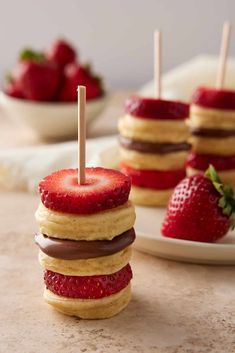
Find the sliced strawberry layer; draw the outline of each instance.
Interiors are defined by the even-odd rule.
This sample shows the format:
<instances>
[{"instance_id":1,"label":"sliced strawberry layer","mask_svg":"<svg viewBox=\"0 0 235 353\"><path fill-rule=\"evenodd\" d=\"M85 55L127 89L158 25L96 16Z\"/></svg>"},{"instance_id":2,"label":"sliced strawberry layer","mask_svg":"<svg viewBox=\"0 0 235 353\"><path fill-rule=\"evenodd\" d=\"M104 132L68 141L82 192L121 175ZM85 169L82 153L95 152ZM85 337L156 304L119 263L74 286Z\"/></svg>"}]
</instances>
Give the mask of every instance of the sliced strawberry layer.
<instances>
[{"instance_id":1,"label":"sliced strawberry layer","mask_svg":"<svg viewBox=\"0 0 235 353\"><path fill-rule=\"evenodd\" d=\"M129 178L125 175L118 171L98 167L96 168L86 168L86 181L84 185L78 184L78 173L77 169L66 169L58 171L44 178L39 184L39 190L42 202L47 208L57 211L78 214L90 214L120 206L121 205L127 202L130 190L131 183Z\"/></svg>"},{"instance_id":2,"label":"sliced strawberry layer","mask_svg":"<svg viewBox=\"0 0 235 353\"><path fill-rule=\"evenodd\" d=\"M147 98L132 96L126 100L125 105L125 112L137 118L159 119L172 120L181 120L187 118L189 115L189 105L181 102L175 101L170 101L158 99L151 98Z\"/></svg>"},{"instance_id":3,"label":"sliced strawberry layer","mask_svg":"<svg viewBox=\"0 0 235 353\"><path fill-rule=\"evenodd\" d=\"M176 170L165 171L153 170L143 170L135 169L126 165L123 161L120 165L121 171L126 174L131 178L132 185L141 187L145 188L149 188L158 190L162 190L169 189L174 187L184 178L186 174L184 169Z\"/></svg>"},{"instance_id":4,"label":"sliced strawberry layer","mask_svg":"<svg viewBox=\"0 0 235 353\"><path fill-rule=\"evenodd\" d=\"M225 90L219 90L215 88L201 87L199 87L193 94L192 98L192 102L193 104L208 108L211 108L227 110L235 110L235 91Z\"/></svg>"},{"instance_id":5,"label":"sliced strawberry layer","mask_svg":"<svg viewBox=\"0 0 235 353\"><path fill-rule=\"evenodd\" d=\"M109 275L81 276L68 276L57 273L47 270L44 273L44 281L47 289L56 294L62 296L70 298L89 299L97 299L112 295L120 291L127 286L132 278L132 272L131 268L128 263L126 266L117 272Z\"/></svg>"},{"instance_id":6,"label":"sliced strawberry layer","mask_svg":"<svg viewBox=\"0 0 235 353\"><path fill-rule=\"evenodd\" d=\"M218 156L206 154L199 154L192 152L188 155L188 157L186 163L186 165L199 170L204 171L208 168L210 164L214 166L218 171L235 169L235 156Z\"/></svg>"}]
</instances>

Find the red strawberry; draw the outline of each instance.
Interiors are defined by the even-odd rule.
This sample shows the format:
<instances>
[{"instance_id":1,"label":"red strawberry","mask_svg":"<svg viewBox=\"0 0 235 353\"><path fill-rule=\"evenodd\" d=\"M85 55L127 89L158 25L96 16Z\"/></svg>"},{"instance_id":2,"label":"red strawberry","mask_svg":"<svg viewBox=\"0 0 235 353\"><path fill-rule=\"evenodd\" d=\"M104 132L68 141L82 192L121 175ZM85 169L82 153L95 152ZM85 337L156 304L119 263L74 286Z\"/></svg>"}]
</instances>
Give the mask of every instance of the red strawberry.
<instances>
[{"instance_id":1,"label":"red strawberry","mask_svg":"<svg viewBox=\"0 0 235 353\"><path fill-rule=\"evenodd\" d=\"M163 190L172 188L176 186L185 176L185 169L171 170L166 171L154 170L145 170L135 169L129 166L122 162L120 165L120 170L131 178L132 185L133 185L145 188L150 188L158 190Z\"/></svg>"},{"instance_id":2,"label":"red strawberry","mask_svg":"<svg viewBox=\"0 0 235 353\"><path fill-rule=\"evenodd\" d=\"M82 66L76 63L71 63L65 67L64 74L64 80L63 85L61 91L59 95L59 100L64 101L77 101L77 85L83 85L87 87L87 99L91 99L101 95L102 91L101 83L99 79L92 77L92 73L90 71L90 67Z\"/></svg>"},{"instance_id":3,"label":"red strawberry","mask_svg":"<svg viewBox=\"0 0 235 353\"><path fill-rule=\"evenodd\" d=\"M101 96L102 92L102 88L100 83L100 79L96 78L91 78L87 81L86 86L86 99L89 100L94 99L100 96Z\"/></svg>"},{"instance_id":4,"label":"red strawberry","mask_svg":"<svg viewBox=\"0 0 235 353\"><path fill-rule=\"evenodd\" d=\"M24 96L21 90L17 86L14 82L15 81L11 81L7 83L5 87L4 92L8 95L15 98L24 98Z\"/></svg>"},{"instance_id":5,"label":"red strawberry","mask_svg":"<svg viewBox=\"0 0 235 353\"><path fill-rule=\"evenodd\" d=\"M56 62L61 69L62 69L68 64L76 60L76 52L74 48L68 43L65 41L61 39L60 39L56 41L47 49L46 54L47 59Z\"/></svg>"},{"instance_id":6,"label":"red strawberry","mask_svg":"<svg viewBox=\"0 0 235 353\"><path fill-rule=\"evenodd\" d=\"M47 289L58 295L71 298L90 299L97 299L112 295L120 291L127 286L132 278L132 272L131 268L128 263L126 266L117 272L109 275L81 276L68 276L57 273L47 270L44 273L44 279Z\"/></svg>"},{"instance_id":7,"label":"red strawberry","mask_svg":"<svg viewBox=\"0 0 235 353\"><path fill-rule=\"evenodd\" d=\"M214 88L204 87L198 87L193 94L192 98L192 102L193 104L208 108L217 109L230 110L234 110L235 108L235 91L229 90L224 90Z\"/></svg>"},{"instance_id":8,"label":"red strawberry","mask_svg":"<svg viewBox=\"0 0 235 353\"><path fill-rule=\"evenodd\" d=\"M43 58L42 54L38 54L28 49L23 51L21 55L21 59L13 71L13 79L15 83L17 88L22 92L26 99L38 101L48 101L53 100L57 92L60 80L60 77L57 65L55 63L47 61Z\"/></svg>"},{"instance_id":9,"label":"red strawberry","mask_svg":"<svg viewBox=\"0 0 235 353\"><path fill-rule=\"evenodd\" d=\"M119 171L97 167L98 168L86 168L86 181L85 185L79 185L78 182L77 169L66 169L53 173L42 180L39 184L39 190L42 202L47 208L57 211L78 214L90 214L117 207L127 202L131 186L130 179Z\"/></svg>"},{"instance_id":10,"label":"red strawberry","mask_svg":"<svg viewBox=\"0 0 235 353\"><path fill-rule=\"evenodd\" d=\"M77 86L80 85L85 85L90 76L88 70L77 63L74 62L66 66L64 72L64 76L63 83L59 96L59 100L62 101L76 101L77 99Z\"/></svg>"},{"instance_id":11,"label":"red strawberry","mask_svg":"<svg viewBox=\"0 0 235 353\"><path fill-rule=\"evenodd\" d=\"M231 225L231 221L230 217L235 210L235 201L232 188L223 185L220 180L214 168L211 165L206 172L206 176L199 174L186 178L178 184L169 202L166 216L162 226L162 234L167 237L183 239L195 241L208 242L212 242L226 235Z\"/></svg>"},{"instance_id":12,"label":"red strawberry","mask_svg":"<svg viewBox=\"0 0 235 353\"><path fill-rule=\"evenodd\" d=\"M208 168L211 163L218 171L235 169L235 155L229 156L220 156L205 154L199 154L194 152L190 152L187 159L186 164L186 165L199 170L204 171Z\"/></svg>"},{"instance_id":13,"label":"red strawberry","mask_svg":"<svg viewBox=\"0 0 235 353\"><path fill-rule=\"evenodd\" d=\"M186 119L189 115L189 105L181 102L175 101L169 101L160 99L137 97L139 96L132 96L127 99L125 103L125 112L137 118L158 119L166 119L177 120Z\"/></svg>"}]
</instances>

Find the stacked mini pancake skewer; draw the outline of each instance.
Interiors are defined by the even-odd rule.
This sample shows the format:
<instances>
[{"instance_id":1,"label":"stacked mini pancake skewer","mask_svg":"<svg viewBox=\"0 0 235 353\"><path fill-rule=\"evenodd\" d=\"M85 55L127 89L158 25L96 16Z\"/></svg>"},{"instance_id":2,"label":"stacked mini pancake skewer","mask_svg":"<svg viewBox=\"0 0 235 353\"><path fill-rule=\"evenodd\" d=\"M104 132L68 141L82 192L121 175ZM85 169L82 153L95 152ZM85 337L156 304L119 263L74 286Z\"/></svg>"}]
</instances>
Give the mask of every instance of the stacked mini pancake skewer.
<instances>
[{"instance_id":1,"label":"stacked mini pancake skewer","mask_svg":"<svg viewBox=\"0 0 235 353\"><path fill-rule=\"evenodd\" d=\"M185 121L189 114L189 109L188 105L183 103L156 99L136 97L131 97L126 101L125 110L126 115L120 119L119 123L120 139L119 137L120 147L121 171L130 176L132 181L131 199L137 204L151 206L162 206L166 204L174 188L185 176L185 162L190 145L187 143L188 135L188 130Z\"/></svg>"},{"instance_id":2,"label":"stacked mini pancake skewer","mask_svg":"<svg viewBox=\"0 0 235 353\"><path fill-rule=\"evenodd\" d=\"M221 90L210 88L201 87L195 92L192 103L190 117L188 122L191 132L190 141L192 145L192 149L187 160L187 174L192 175L196 173L204 172L211 163L216 169L222 181L235 187L235 91Z\"/></svg>"},{"instance_id":3,"label":"stacked mini pancake skewer","mask_svg":"<svg viewBox=\"0 0 235 353\"><path fill-rule=\"evenodd\" d=\"M126 101L125 108L125 115L119 119L120 145L120 157L121 161L120 168L123 172L130 176L132 181L131 198L133 202L140 205L155 206L163 206L167 204L169 198L172 193L174 188L185 176L185 162L189 148L187 141L189 134L188 128L185 122L189 115L189 105L180 102L161 99L161 81L160 77L161 67L161 37L160 32L155 32L155 87L155 98L131 97Z\"/></svg>"},{"instance_id":4,"label":"stacked mini pancake skewer","mask_svg":"<svg viewBox=\"0 0 235 353\"><path fill-rule=\"evenodd\" d=\"M44 270L44 280L45 284L44 297L46 301L59 311L65 314L77 316L81 318L92 319L108 318L120 312L128 303L131 297L130 281L133 275L129 263L131 255L131 245L136 237L133 227L135 220L135 214L134 207L128 199L130 188L130 178L118 171L102 168L85 168L85 157L80 158L80 169L68 169L58 171L44 178L39 184L39 190L41 197L41 202L36 213L36 218L40 231L34 238L40 249L39 254L39 260ZM80 147L85 139L80 135Z\"/></svg>"},{"instance_id":5,"label":"stacked mini pancake skewer","mask_svg":"<svg viewBox=\"0 0 235 353\"><path fill-rule=\"evenodd\" d=\"M130 300L130 282L132 274L129 262L131 254L130 246L136 237L133 227L135 216L134 208L128 200L128 196L130 188L130 182L128 178L117 171L101 168L86 168L86 181L90 185L76 185L77 169L62 170L49 175L40 182L39 187L41 195L41 202L36 213L36 219L41 232L35 236L36 243L40 246L39 260L44 270L44 276L45 286L44 297L47 302L65 314L78 316L82 318L106 318L114 315L123 309Z\"/></svg>"},{"instance_id":6,"label":"stacked mini pancake skewer","mask_svg":"<svg viewBox=\"0 0 235 353\"><path fill-rule=\"evenodd\" d=\"M190 141L192 145L192 149L187 160L187 174L190 175L204 172L208 167L210 163L215 167L222 181L235 187L235 91L227 90L223 88L230 30L230 24L226 23L224 25L221 48L220 61L215 88L200 87L194 92L190 109L190 118L188 122L191 134Z\"/></svg>"}]
</instances>

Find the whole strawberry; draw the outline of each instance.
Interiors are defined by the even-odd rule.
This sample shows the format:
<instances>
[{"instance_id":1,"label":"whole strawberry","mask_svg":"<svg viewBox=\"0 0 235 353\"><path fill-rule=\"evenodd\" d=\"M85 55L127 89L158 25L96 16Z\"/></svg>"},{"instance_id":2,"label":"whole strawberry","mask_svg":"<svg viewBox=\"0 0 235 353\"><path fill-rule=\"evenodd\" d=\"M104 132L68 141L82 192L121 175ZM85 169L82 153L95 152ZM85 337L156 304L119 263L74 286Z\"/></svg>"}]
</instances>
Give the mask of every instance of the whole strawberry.
<instances>
[{"instance_id":1,"label":"whole strawberry","mask_svg":"<svg viewBox=\"0 0 235 353\"><path fill-rule=\"evenodd\" d=\"M91 100L96 98L102 95L103 89L102 90L100 79L96 77L91 77L86 83L86 98L87 100Z\"/></svg>"},{"instance_id":2,"label":"whole strawberry","mask_svg":"<svg viewBox=\"0 0 235 353\"><path fill-rule=\"evenodd\" d=\"M68 64L76 60L76 52L74 48L67 42L64 40L60 39L56 41L47 49L46 54L46 58L49 60L53 61L58 64L59 68L62 69Z\"/></svg>"},{"instance_id":3,"label":"whole strawberry","mask_svg":"<svg viewBox=\"0 0 235 353\"><path fill-rule=\"evenodd\" d=\"M10 80L9 83L8 81L4 88L4 92L8 95L15 98L19 98L23 99L24 97L24 96L22 92L19 88L14 81Z\"/></svg>"},{"instance_id":4,"label":"whole strawberry","mask_svg":"<svg viewBox=\"0 0 235 353\"><path fill-rule=\"evenodd\" d=\"M77 101L77 86L82 85L86 86L87 90L87 99L92 99L96 98L102 94L102 87L100 79L93 77L89 66L82 66L79 64L74 62L66 66L64 72L64 78L62 87L59 96L59 101Z\"/></svg>"},{"instance_id":5,"label":"whole strawberry","mask_svg":"<svg viewBox=\"0 0 235 353\"><path fill-rule=\"evenodd\" d=\"M58 90L60 81L60 76L57 65L55 63L45 60L42 54L35 53L30 50L26 50L21 53L20 60L17 64L12 73L14 85L22 94L26 99L37 101L50 101L54 99Z\"/></svg>"},{"instance_id":6,"label":"whole strawberry","mask_svg":"<svg viewBox=\"0 0 235 353\"><path fill-rule=\"evenodd\" d=\"M232 188L222 184L213 166L210 166L204 175L199 174L183 179L175 189L169 202L167 212L162 227L162 234L167 237L204 242L213 242L222 237L227 233L232 224L231 217L235 209L235 201Z\"/></svg>"}]
</instances>

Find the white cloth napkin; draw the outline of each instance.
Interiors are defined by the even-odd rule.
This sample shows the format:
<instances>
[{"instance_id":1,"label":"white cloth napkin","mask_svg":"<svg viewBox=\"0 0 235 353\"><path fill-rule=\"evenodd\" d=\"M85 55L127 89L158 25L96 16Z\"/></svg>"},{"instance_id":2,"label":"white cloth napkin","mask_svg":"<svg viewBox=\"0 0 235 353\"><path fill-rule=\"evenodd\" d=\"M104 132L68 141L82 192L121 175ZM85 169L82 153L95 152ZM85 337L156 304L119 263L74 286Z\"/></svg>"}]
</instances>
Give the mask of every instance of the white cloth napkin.
<instances>
[{"instance_id":1,"label":"white cloth napkin","mask_svg":"<svg viewBox=\"0 0 235 353\"><path fill-rule=\"evenodd\" d=\"M73 168L77 167L77 142L69 142L49 145L33 147L13 148L0 150L0 190L18 190L32 192L36 192L39 180L54 171L64 168ZM103 158L101 161L102 152L110 148L111 149L115 145L117 138L116 136L101 138L87 140L86 149L86 162L87 166L97 166L102 164L104 165L106 160L105 153Z\"/></svg>"},{"instance_id":2,"label":"white cloth napkin","mask_svg":"<svg viewBox=\"0 0 235 353\"><path fill-rule=\"evenodd\" d=\"M162 96L167 99L180 100L188 102L190 101L193 91L199 86L204 85L213 87L215 84L216 76L218 65L218 56L200 55L187 62L180 65L163 75L163 90ZM227 63L225 82L225 87L228 88L235 89L235 59L230 57ZM154 90L154 85L153 80L145 85L140 89L140 94L147 96L153 96Z\"/></svg>"},{"instance_id":3,"label":"white cloth napkin","mask_svg":"<svg viewBox=\"0 0 235 353\"><path fill-rule=\"evenodd\" d=\"M56 170L77 166L77 142L69 142L46 146L18 148L0 150L0 190L23 190L33 192L37 190L38 181L46 175ZM213 86L215 81L216 72L219 58L211 56L199 56L190 61L179 66L164 75L163 80L163 97L170 99L189 101L194 89L200 85L206 85ZM112 147L116 144L116 137L110 137L106 138L100 138L87 141L87 166L93 166L102 165L115 167L118 158L117 149ZM230 59L228 63L226 78L226 87L234 89L235 75L235 59ZM148 82L138 93L149 96L153 96L153 82ZM110 152L104 152L105 150Z\"/></svg>"}]
</instances>

